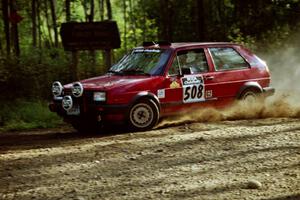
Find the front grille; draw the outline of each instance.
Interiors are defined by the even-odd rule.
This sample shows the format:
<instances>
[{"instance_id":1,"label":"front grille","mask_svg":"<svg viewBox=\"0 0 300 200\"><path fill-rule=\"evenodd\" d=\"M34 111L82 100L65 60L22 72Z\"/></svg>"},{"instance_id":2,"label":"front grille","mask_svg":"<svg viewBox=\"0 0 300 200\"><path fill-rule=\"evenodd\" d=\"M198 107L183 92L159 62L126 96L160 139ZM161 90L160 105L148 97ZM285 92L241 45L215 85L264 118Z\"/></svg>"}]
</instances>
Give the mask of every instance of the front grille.
<instances>
[{"instance_id":1,"label":"front grille","mask_svg":"<svg viewBox=\"0 0 300 200\"><path fill-rule=\"evenodd\" d=\"M63 96L70 95L72 98L74 103L76 103L80 105L80 106L84 106L83 105L84 102L87 106L92 105L92 106L97 105L104 105L107 103L103 102L95 102L93 99L93 95L94 91L88 91L86 90L84 91L82 96L80 97L74 97L72 93L71 89L67 89L66 91L65 89Z\"/></svg>"},{"instance_id":2,"label":"front grille","mask_svg":"<svg viewBox=\"0 0 300 200\"><path fill-rule=\"evenodd\" d=\"M72 93L71 89L64 90L64 94L63 92L64 96L68 95L73 96Z\"/></svg>"}]
</instances>

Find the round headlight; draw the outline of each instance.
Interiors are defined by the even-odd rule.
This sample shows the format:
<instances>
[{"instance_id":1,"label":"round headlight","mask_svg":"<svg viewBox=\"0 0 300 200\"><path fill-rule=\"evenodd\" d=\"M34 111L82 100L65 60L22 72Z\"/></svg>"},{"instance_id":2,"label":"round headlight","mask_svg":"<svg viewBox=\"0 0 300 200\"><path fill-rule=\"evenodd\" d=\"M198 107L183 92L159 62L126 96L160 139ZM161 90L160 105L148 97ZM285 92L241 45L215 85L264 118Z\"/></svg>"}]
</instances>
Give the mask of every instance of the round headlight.
<instances>
[{"instance_id":1,"label":"round headlight","mask_svg":"<svg viewBox=\"0 0 300 200\"><path fill-rule=\"evenodd\" d=\"M57 97L61 95L63 90L63 86L62 85L59 81L55 81L52 85L52 92L53 96Z\"/></svg>"},{"instance_id":2,"label":"round headlight","mask_svg":"<svg viewBox=\"0 0 300 200\"><path fill-rule=\"evenodd\" d=\"M62 102L62 106L66 111L70 110L73 106L73 101L71 96L64 96Z\"/></svg>"},{"instance_id":3,"label":"round headlight","mask_svg":"<svg viewBox=\"0 0 300 200\"><path fill-rule=\"evenodd\" d=\"M73 96L78 97L82 96L83 92L83 87L81 83L79 82L77 82L73 84L72 88L72 92Z\"/></svg>"}]
</instances>

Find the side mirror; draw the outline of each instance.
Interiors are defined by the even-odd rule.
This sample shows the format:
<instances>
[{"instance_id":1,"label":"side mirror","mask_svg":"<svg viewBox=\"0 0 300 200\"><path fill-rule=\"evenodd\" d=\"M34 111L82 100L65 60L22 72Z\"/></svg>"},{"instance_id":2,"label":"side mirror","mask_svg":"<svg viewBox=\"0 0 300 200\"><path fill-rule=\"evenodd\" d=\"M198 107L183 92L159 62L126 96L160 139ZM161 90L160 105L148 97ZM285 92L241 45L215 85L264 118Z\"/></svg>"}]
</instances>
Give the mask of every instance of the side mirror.
<instances>
[{"instance_id":1,"label":"side mirror","mask_svg":"<svg viewBox=\"0 0 300 200\"><path fill-rule=\"evenodd\" d=\"M181 68L182 75L190 75L191 73L191 69L189 68Z\"/></svg>"}]
</instances>

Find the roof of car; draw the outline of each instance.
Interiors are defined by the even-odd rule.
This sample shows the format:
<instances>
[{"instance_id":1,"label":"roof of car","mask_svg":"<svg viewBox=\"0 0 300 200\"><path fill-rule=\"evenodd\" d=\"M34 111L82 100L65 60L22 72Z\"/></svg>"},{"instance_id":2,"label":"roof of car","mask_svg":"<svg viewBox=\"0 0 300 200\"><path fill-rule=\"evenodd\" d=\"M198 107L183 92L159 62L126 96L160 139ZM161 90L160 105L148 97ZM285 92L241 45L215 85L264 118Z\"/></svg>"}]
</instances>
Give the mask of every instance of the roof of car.
<instances>
[{"instance_id":1,"label":"roof of car","mask_svg":"<svg viewBox=\"0 0 300 200\"><path fill-rule=\"evenodd\" d=\"M187 47L198 46L217 46L228 45L232 46L241 45L239 44L228 42L177 42L175 43L171 43L167 44L165 43L161 45L157 44L159 46L153 45L148 45L144 46L144 48L146 47L150 48L157 47L163 48L165 47L174 49Z\"/></svg>"},{"instance_id":2,"label":"roof of car","mask_svg":"<svg viewBox=\"0 0 300 200\"><path fill-rule=\"evenodd\" d=\"M227 42L184 42L180 43L171 43L171 47L175 48L191 46L204 46L219 45L236 45L238 44Z\"/></svg>"}]
</instances>

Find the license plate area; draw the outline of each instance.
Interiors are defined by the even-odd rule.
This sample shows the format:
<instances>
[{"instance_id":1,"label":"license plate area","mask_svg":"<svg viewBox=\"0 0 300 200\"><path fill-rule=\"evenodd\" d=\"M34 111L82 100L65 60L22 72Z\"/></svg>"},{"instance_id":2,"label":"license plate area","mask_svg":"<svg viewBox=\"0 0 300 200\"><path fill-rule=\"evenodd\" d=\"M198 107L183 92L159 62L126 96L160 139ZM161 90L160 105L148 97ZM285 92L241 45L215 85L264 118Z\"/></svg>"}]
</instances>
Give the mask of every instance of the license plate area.
<instances>
[{"instance_id":1,"label":"license plate area","mask_svg":"<svg viewBox=\"0 0 300 200\"><path fill-rule=\"evenodd\" d=\"M80 115L80 109L79 105L73 105L73 107L69 110L67 110L67 115L73 115L77 116Z\"/></svg>"}]
</instances>

